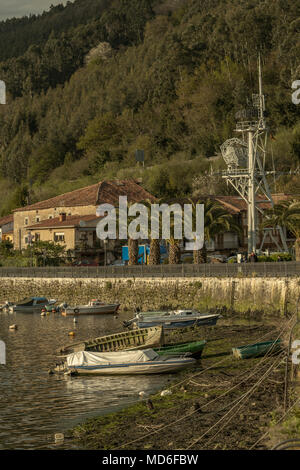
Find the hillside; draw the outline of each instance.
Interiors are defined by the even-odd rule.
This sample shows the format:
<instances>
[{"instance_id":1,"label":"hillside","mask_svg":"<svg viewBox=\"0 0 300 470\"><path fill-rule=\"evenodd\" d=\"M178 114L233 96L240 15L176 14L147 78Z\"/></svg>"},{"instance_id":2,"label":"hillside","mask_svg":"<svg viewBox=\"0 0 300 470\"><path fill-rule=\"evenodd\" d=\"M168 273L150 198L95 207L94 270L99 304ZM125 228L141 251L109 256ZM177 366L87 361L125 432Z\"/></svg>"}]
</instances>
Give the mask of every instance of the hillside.
<instances>
[{"instance_id":1,"label":"hillside","mask_svg":"<svg viewBox=\"0 0 300 470\"><path fill-rule=\"evenodd\" d=\"M64 6L60 4L56 6L51 6L49 10L40 15L32 15L21 18L16 18L8 19L0 22L0 61L23 55L30 46L34 45L43 46L52 32L57 35L70 29L90 22L94 19L99 18L109 4L109 0L75 0L73 3L69 2Z\"/></svg>"},{"instance_id":2,"label":"hillside","mask_svg":"<svg viewBox=\"0 0 300 470\"><path fill-rule=\"evenodd\" d=\"M63 8L58 7L32 20L36 33L25 51L11 40L0 64L0 78L6 80L9 92L8 104L0 108L1 177L0 184L1 214L5 214L18 205L49 197L109 177L142 176L146 188L159 196L175 196L192 193L196 188L195 175L203 176L206 191L228 192L221 181L211 179L209 184L205 174L210 168L223 166L221 159L215 158L223 141L234 135L235 113L244 108L252 93L257 91L257 53L262 53L264 86L271 135L267 164L284 172L299 165L300 153L300 107L291 102L291 82L300 78L299 7L292 1L274 0L270 1L246 0L242 3L237 0L182 0L154 1L148 0L78 1ZM26 37L29 19L0 23L0 38L15 32ZM300 191L300 178L283 176L275 182L270 180L274 190ZM135 163L134 152L138 147L145 149L146 165L145 171ZM44 28L42 19L53 14L53 28ZM82 11L72 19L71 8Z\"/></svg>"}]
</instances>

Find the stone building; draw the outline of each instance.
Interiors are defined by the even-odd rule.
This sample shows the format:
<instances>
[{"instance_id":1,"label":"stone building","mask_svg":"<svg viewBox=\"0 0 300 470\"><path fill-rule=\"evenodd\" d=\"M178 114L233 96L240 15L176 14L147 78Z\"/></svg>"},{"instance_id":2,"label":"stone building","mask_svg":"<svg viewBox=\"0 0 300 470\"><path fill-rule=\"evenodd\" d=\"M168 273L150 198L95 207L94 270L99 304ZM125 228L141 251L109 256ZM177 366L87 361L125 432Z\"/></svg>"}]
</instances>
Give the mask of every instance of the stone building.
<instances>
[{"instance_id":1,"label":"stone building","mask_svg":"<svg viewBox=\"0 0 300 470\"><path fill-rule=\"evenodd\" d=\"M10 215L0 218L0 240L3 241L8 240L13 243L13 214L10 214Z\"/></svg>"},{"instance_id":2,"label":"stone building","mask_svg":"<svg viewBox=\"0 0 300 470\"><path fill-rule=\"evenodd\" d=\"M148 199L153 201L156 199L134 180L112 180L110 181L102 181L93 185L72 191L49 199L16 209L13 212L14 226L13 230L14 240L14 249L19 250L25 249L32 240L33 235L37 239L51 241L66 242L65 244L70 247L76 245L80 237L84 238L87 237L87 243L91 244L92 237L91 232L95 232L96 222L96 210L99 205L106 203L118 206L119 202L119 196L127 196L128 202L138 202ZM89 225L90 230L86 230Z\"/></svg>"},{"instance_id":3,"label":"stone building","mask_svg":"<svg viewBox=\"0 0 300 470\"><path fill-rule=\"evenodd\" d=\"M95 214L78 216L67 216L66 213L61 213L59 217L44 220L37 224L28 226L28 234L25 241L28 243L30 240L35 241L52 241L60 244L65 247L66 250L70 250L94 248L97 240L96 237L96 227L99 219Z\"/></svg>"}]
</instances>

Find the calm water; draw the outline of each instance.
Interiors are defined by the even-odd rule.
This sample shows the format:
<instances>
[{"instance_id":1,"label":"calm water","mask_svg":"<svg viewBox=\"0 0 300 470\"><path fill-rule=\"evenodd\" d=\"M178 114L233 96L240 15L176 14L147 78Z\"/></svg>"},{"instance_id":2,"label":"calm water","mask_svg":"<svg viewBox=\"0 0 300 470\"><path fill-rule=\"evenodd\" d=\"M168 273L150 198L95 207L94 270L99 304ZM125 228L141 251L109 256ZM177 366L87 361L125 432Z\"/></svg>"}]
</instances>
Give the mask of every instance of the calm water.
<instances>
[{"instance_id":1,"label":"calm water","mask_svg":"<svg viewBox=\"0 0 300 470\"><path fill-rule=\"evenodd\" d=\"M138 393L142 390L150 393L162 387L171 378L167 375L115 377L74 377L49 375L48 370L56 363L55 350L60 346L95 336L99 336L123 330L121 322L125 317L120 313L118 320L111 315L79 317L78 323L74 325L73 318L62 317L58 314L52 314L42 317L38 314L0 313L0 339L5 341L7 350L7 366L0 365L0 449L21 449L58 448L54 443L54 433L63 432L90 417L112 411L140 400ZM72 448L72 443L67 440L61 448ZM9 330L9 324L18 324L18 330ZM74 340L67 335L71 331L76 331ZM127 320L133 315L126 313Z\"/></svg>"}]
</instances>

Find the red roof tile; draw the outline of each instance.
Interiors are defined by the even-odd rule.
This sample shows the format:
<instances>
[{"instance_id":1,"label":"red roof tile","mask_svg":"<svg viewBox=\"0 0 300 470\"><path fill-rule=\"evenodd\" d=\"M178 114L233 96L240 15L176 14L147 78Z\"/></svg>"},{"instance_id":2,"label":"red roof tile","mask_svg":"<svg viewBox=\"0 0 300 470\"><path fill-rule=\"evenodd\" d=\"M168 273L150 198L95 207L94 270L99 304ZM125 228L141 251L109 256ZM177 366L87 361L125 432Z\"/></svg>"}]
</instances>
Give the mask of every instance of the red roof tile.
<instances>
[{"instance_id":1,"label":"red roof tile","mask_svg":"<svg viewBox=\"0 0 300 470\"><path fill-rule=\"evenodd\" d=\"M4 217L0 218L0 227L2 227L2 226L13 222L13 214L10 214Z\"/></svg>"},{"instance_id":2,"label":"red roof tile","mask_svg":"<svg viewBox=\"0 0 300 470\"><path fill-rule=\"evenodd\" d=\"M15 212L44 209L59 207L68 207L94 205L95 206L102 203L107 203L117 205L119 196L128 196L128 201L137 202L147 199L154 200L155 198L141 186L133 180L112 180L110 181L103 181L90 186L78 189L49 199L16 209L13 211Z\"/></svg>"},{"instance_id":3,"label":"red roof tile","mask_svg":"<svg viewBox=\"0 0 300 470\"><path fill-rule=\"evenodd\" d=\"M59 217L44 220L36 224L27 227L27 229L36 230L46 228L65 227L75 227L80 226L80 222L89 222L95 220L95 227L97 222L100 218L95 215L97 214L90 214L92 215L72 216L67 216L65 221L61 221Z\"/></svg>"}]
</instances>

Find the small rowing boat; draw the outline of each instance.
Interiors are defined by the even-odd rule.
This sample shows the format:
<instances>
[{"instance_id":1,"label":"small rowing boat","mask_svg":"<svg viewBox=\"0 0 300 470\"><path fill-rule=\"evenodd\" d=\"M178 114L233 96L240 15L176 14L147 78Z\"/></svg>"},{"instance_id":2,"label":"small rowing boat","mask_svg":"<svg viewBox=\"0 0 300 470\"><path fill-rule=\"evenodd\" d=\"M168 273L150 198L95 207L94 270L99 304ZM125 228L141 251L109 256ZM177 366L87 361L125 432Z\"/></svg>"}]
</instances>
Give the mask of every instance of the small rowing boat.
<instances>
[{"instance_id":1,"label":"small rowing boat","mask_svg":"<svg viewBox=\"0 0 300 470\"><path fill-rule=\"evenodd\" d=\"M204 340L197 341L185 343L168 344L159 348L154 348L154 351L161 355L186 355L186 354L193 358L198 359L201 357L203 350L207 342Z\"/></svg>"},{"instance_id":2,"label":"small rowing boat","mask_svg":"<svg viewBox=\"0 0 300 470\"><path fill-rule=\"evenodd\" d=\"M240 359L243 359L262 356L268 353L273 354L278 353L281 349L281 340L279 339L275 341L270 341L258 343L232 348L233 356Z\"/></svg>"},{"instance_id":3,"label":"small rowing boat","mask_svg":"<svg viewBox=\"0 0 300 470\"><path fill-rule=\"evenodd\" d=\"M131 330L91 339L78 343L69 345L63 348L59 349L58 353L64 355L76 352L83 351L108 352L137 349L159 347L164 343L163 327L159 326L155 327Z\"/></svg>"},{"instance_id":4,"label":"small rowing boat","mask_svg":"<svg viewBox=\"0 0 300 470\"><path fill-rule=\"evenodd\" d=\"M196 360L189 357L177 357L161 356L152 349L145 349L147 350L126 351L107 353L102 353L83 351L71 354L67 356L65 364L66 370L72 373L80 374L115 375L133 375L152 374L171 373L195 365Z\"/></svg>"},{"instance_id":5,"label":"small rowing boat","mask_svg":"<svg viewBox=\"0 0 300 470\"><path fill-rule=\"evenodd\" d=\"M161 325L166 329L180 328L184 327L193 326L215 325L221 316L220 314L201 314L200 312L193 310L175 310L177 311L157 312L147 312L137 313L135 317L128 321L123 323L125 327L131 326L141 328L143 328Z\"/></svg>"},{"instance_id":6,"label":"small rowing boat","mask_svg":"<svg viewBox=\"0 0 300 470\"><path fill-rule=\"evenodd\" d=\"M67 305L62 308L62 316L77 315L104 314L113 314L117 312L120 306L120 303L107 304L98 300L99 299L92 299L87 305L69 306Z\"/></svg>"}]
</instances>

